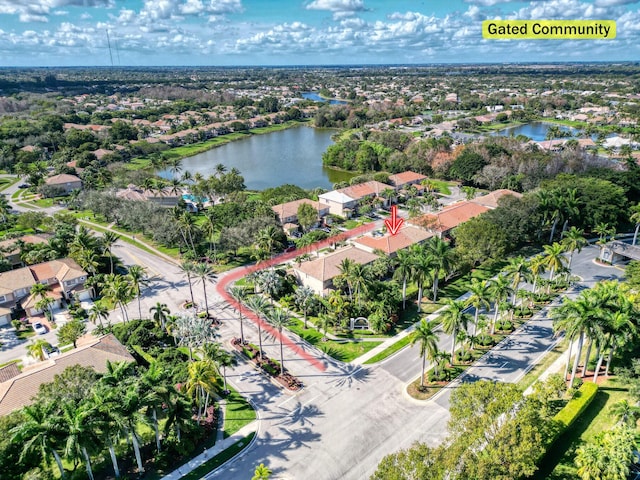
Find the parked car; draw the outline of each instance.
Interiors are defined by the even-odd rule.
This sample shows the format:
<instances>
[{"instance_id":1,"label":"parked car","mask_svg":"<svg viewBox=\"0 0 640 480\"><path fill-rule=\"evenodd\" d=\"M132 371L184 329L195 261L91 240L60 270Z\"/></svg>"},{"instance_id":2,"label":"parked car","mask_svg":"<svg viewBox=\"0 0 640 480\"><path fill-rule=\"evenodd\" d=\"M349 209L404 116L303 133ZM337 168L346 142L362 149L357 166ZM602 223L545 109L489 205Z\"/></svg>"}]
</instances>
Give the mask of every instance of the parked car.
<instances>
[{"instance_id":1,"label":"parked car","mask_svg":"<svg viewBox=\"0 0 640 480\"><path fill-rule=\"evenodd\" d=\"M46 358L49 358L60 355L60 350L57 346L43 346L43 352Z\"/></svg>"},{"instance_id":2,"label":"parked car","mask_svg":"<svg viewBox=\"0 0 640 480\"><path fill-rule=\"evenodd\" d=\"M17 186L19 187L17 188L21 189L25 189L30 187L31 185L27 183L23 183Z\"/></svg>"},{"instance_id":3,"label":"parked car","mask_svg":"<svg viewBox=\"0 0 640 480\"><path fill-rule=\"evenodd\" d=\"M47 329L42 323L38 322L37 322L32 325L32 326L36 334L45 334L47 333Z\"/></svg>"}]
</instances>

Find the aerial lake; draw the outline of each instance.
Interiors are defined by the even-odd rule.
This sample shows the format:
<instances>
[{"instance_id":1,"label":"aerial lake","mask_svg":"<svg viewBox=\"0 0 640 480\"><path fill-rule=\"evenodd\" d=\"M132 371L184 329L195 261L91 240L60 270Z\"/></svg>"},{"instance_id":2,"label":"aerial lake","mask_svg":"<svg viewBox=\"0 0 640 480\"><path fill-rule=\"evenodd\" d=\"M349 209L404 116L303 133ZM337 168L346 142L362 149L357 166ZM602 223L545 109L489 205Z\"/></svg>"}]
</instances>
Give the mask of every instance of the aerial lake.
<instances>
[{"instance_id":1,"label":"aerial lake","mask_svg":"<svg viewBox=\"0 0 640 480\"><path fill-rule=\"evenodd\" d=\"M198 173L206 177L214 173L216 164L222 163L229 170L234 167L238 169L244 177L247 188L253 190L260 190L285 184L294 184L306 189L319 187L330 189L334 183L349 180L354 174L329 169L322 167L322 155L329 145L333 144L331 137L336 131L327 129L319 129L301 126L265 134L249 136L245 139L234 141L182 160L183 171L188 171L193 174ZM159 174L167 179L172 175L166 170Z\"/></svg>"},{"instance_id":2,"label":"aerial lake","mask_svg":"<svg viewBox=\"0 0 640 480\"><path fill-rule=\"evenodd\" d=\"M523 135L528 137L534 141L544 141L548 130L554 124L546 122L533 122L513 127L509 127L494 133L492 135L507 136L514 136ZM577 129L563 126L559 126L561 130L569 132L574 135L579 131Z\"/></svg>"},{"instance_id":3,"label":"aerial lake","mask_svg":"<svg viewBox=\"0 0 640 480\"><path fill-rule=\"evenodd\" d=\"M311 100L319 102L323 102L336 105L339 104L347 104L348 102L343 100L331 99L326 99L322 97L316 92L301 92L301 94L304 99Z\"/></svg>"}]
</instances>

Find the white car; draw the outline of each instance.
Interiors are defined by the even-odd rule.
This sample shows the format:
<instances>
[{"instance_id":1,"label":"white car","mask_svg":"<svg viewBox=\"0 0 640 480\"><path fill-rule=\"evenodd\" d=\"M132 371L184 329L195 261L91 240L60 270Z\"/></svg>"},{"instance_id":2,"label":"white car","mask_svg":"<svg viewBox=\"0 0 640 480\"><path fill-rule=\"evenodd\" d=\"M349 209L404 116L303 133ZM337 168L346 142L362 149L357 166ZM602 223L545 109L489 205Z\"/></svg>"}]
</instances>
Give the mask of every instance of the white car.
<instances>
[{"instance_id":1,"label":"white car","mask_svg":"<svg viewBox=\"0 0 640 480\"><path fill-rule=\"evenodd\" d=\"M37 334L45 334L47 333L47 329L44 325L39 322L37 322L32 325L32 326L34 330Z\"/></svg>"}]
</instances>

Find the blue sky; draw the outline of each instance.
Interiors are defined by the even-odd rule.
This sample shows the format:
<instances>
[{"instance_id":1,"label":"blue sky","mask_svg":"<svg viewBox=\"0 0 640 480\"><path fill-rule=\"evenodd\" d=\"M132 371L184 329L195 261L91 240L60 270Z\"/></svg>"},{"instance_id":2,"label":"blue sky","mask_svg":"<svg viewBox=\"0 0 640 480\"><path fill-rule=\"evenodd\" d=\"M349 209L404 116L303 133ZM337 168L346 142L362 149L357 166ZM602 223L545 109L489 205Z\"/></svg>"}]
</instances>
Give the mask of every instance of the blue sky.
<instances>
[{"instance_id":1,"label":"blue sky","mask_svg":"<svg viewBox=\"0 0 640 480\"><path fill-rule=\"evenodd\" d=\"M496 62L559 61L640 61L640 0L544 0L522 1L500 0L136 0L0 0L0 66L110 65L106 31L110 34L114 64L139 66L150 65L273 65ZM482 19L576 19L617 20L618 38L611 41L505 41L483 40L481 36Z\"/></svg>"}]
</instances>

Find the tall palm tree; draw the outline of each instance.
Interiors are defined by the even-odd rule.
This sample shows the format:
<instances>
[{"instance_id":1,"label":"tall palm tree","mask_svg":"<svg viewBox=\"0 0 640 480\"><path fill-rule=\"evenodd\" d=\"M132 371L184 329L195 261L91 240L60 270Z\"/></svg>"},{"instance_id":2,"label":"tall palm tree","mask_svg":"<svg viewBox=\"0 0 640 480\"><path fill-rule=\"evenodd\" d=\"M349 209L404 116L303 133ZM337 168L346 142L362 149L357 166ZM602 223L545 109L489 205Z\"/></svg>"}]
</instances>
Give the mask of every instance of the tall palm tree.
<instances>
[{"instance_id":1,"label":"tall palm tree","mask_svg":"<svg viewBox=\"0 0 640 480\"><path fill-rule=\"evenodd\" d=\"M155 324L159 326L164 330L166 330L166 322L170 314L170 310L166 304L161 302L157 302L155 306L151 307L149 310L150 313L153 313L153 320L157 323Z\"/></svg>"},{"instance_id":2,"label":"tall palm tree","mask_svg":"<svg viewBox=\"0 0 640 480\"><path fill-rule=\"evenodd\" d=\"M567 267L570 271L571 268L573 256L575 252L580 252L584 246L588 245L587 241L584 237L584 231L573 226L565 233L563 238L561 242L565 249L570 252L569 259Z\"/></svg>"},{"instance_id":3,"label":"tall palm tree","mask_svg":"<svg viewBox=\"0 0 640 480\"><path fill-rule=\"evenodd\" d=\"M551 245L543 245L544 253L544 258L545 266L549 269L550 275L550 281L553 281L555 274L563 268L567 260L564 254L564 249L561 244L556 242Z\"/></svg>"},{"instance_id":4,"label":"tall palm tree","mask_svg":"<svg viewBox=\"0 0 640 480\"><path fill-rule=\"evenodd\" d=\"M466 301L466 306L474 306L474 323L473 336L476 335L478 324L479 313L482 308L488 309L490 305L490 283L486 280L480 280L476 278L472 278L469 288L471 295Z\"/></svg>"},{"instance_id":5,"label":"tall palm tree","mask_svg":"<svg viewBox=\"0 0 640 480\"><path fill-rule=\"evenodd\" d=\"M110 273L113 274L114 267L113 260L112 248L119 238L117 234L111 231L106 231L103 235L101 239L102 249L103 249L103 253L109 255L110 265Z\"/></svg>"},{"instance_id":6,"label":"tall palm tree","mask_svg":"<svg viewBox=\"0 0 640 480\"><path fill-rule=\"evenodd\" d=\"M40 453L42 459L46 461L48 456L52 455L58 467L62 479L66 478L66 473L62 463L61 457L57 450L62 442L62 433L60 429L59 423L53 412L53 405L36 402L36 403L23 407L21 412L25 420L15 427L10 432L11 436L11 442L22 446L23 455L32 452L36 452Z\"/></svg>"},{"instance_id":7,"label":"tall palm tree","mask_svg":"<svg viewBox=\"0 0 640 480\"><path fill-rule=\"evenodd\" d=\"M418 311L420 314L423 294L423 289L425 281L428 279L432 269L434 260L430 254L423 252L421 249L412 251L412 255L414 256L414 267L411 273L411 280L418 286Z\"/></svg>"},{"instance_id":8,"label":"tall palm tree","mask_svg":"<svg viewBox=\"0 0 640 480\"><path fill-rule=\"evenodd\" d=\"M303 310L304 322L304 328L307 329L307 316L308 310L314 297L314 291L310 288L306 286L301 286L296 290L294 300L297 305Z\"/></svg>"},{"instance_id":9,"label":"tall palm tree","mask_svg":"<svg viewBox=\"0 0 640 480\"><path fill-rule=\"evenodd\" d=\"M260 295L250 295L246 301L246 305L259 317L259 321L257 322L259 342L259 351L260 359L264 358L263 357L262 352L263 351L262 344L262 335L260 317L262 315L266 315L269 309L269 305L265 299L265 298Z\"/></svg>"},{"instance_id":10,"label":"tall palm tree","mask_svg":"<svg viewBox=\"0 0 640 480\"><path fill-rule=\"evenodd\" d=\"M159 428L158 413L158 409L162 408L167 392L170 387L165 380L165 374L158 362L153 362L143 374L140 380L142 389L144 393L143 402L150 412L155 435L157 452L161 452L161 444Z\"/></svg>"},{"instance_id":11,"label":"tall palm tree","mask_svg":"<svg viewBox=\"0 0 640 480\"><path fill-rule=\"evenodd\" d=\"M198 408L197 421L200 421L203 414L206 414L210 396L215 390L215 386L217 382L215 366L210 360L199 360L190 363L188 367L188 379L186 383L186 393L194 399Z\"/></svg>"},{"instance_id":12,"label":"tall palm tree","mask_svg":"<svg viewBox=\"0 0 640 480\"><path fill-rule=\"evenodd\" d=\"M180 272L186 277L188 282L191 300L191 303L195 305L195 302L192 287L192 279L195 273L195 264L190 261L186 260L181 262L180 267Z\"/></svg>"},{"instance_id":13,"label":"tall palm tree","mask_svg":"<svg viewBox=\"0 0 640 480\"><path fill-rule=\"evenodd\" d=\"M353 302L353 289L351 281L352 278L351 271L356 263L350 258L343 259L338 267L339 272L340 270L340 275L345 281L347 285L349 294L349 300Z\"/></svg>"},{"instance_id":14,"label":"tall palm tree","mask_svg":"<svg viewBox=\"0 0 640 480\"><path fill-rule=\"evenodd\" d=\"M531 272L528 261L522 256L509 258L509 262L503 271L503 274L512 281L512 296L511 303L515 305L515 297L520 284L523 280L528 281L531 277Z\"/></svg>"},{"instance_id":15,"label":"tall palm tree","mask_svg":"<svg viewBox=\"0 0 640 480\"><path fill-rule=\"evenodd\" d=\"M529 266L533 277L533 281L532 292L535 294L537 290L537 285L540 275L546 270L545 257L542 255L537 255L530 259Z\"/></svg>"},{"instance_id":16,"label":"tall palm tree","mask_svg":"<svg viewBox=\"0 0 640 480\"><path fill-rule=\"evenodd\" d=\"M142 320L141 303L141 287L148 285L148 277L147 279L145 268L139 265L132 265L129 269L127 276L127 279L131 282L131 286L132 292L138 301L139 319Z\"/></svg>"},{"instance_id":17,"label":"tall palm tree","mask_svg":"<svg viewBox=\"0 0 640 480\"><path fill-rule=\"evenodd\" d=\"M164 425L164 435L166 436L171 429L171 427L175 427L176 437L178 442L181 443L181 433L184 428L192 424L192 406L184 394L176 389L170 388L167 393L167 399L164 404L166 408L166 421Z\"/></svg>"},{"instance_id":18,"label":"tall palm tree","mask_svg":"<svg viewBox=\"0 0 640 480\"><path fill-rule=\"evenodd\" d=\"M126 304L133 298L131 286L127 280L123 276L115 274L107 274L103 280L103 296L109 301L119 306L124 323L128 322L128 315L126 309Z\"/></svg>"},{"instance_id":19,"label":"tall palm tree","mask_svg":"<svg viewBox=\"0 0 640 480\"><path fill-rule=\"evenodd\" d=\"M243 323L242 308L242 304L247 300L247 294L245 288L234 286L229 289L229 293L234 300L238 303L238 310L240 325L240 336L241 344L245 344Z\"/></svg>"},{"instance_id":20,"label":"tall palm tree","mask_svg":"<svg viewBox=\"0 0 640 480\"><path fill-rule=\"evenodd\" d=\"M617 419L618 423L626 425L630 427L635 428L638 418L640 418L640 408L630 404L625 398L613 404L609 409L610 414L614 416Z\"/></svg>"},{"instance_id":21,"label":"tall palm tree","mask_svg":"<svg viewBox=\"0 0 640 480\"><path fill-rule=\"evenodd\" d=\"M453 263L452 250L448 242L444 241L439 236L433 236L428 242L426 246L426 250L433 260L432 264L433 284L433 301L436 302L437 298L439 277L442 272L448 273L451 268Z\"/></svg>"},{"instance_id":22,"label":"tall palm tree","mask_svg":"<svg viewBox=\"0 0 640 480\"><path fill-rule=\"evenodd\" d=\"M490 282L490 292L494 300L494 315L491 324L490 334L493 335L495 332L495 326L500 312L501 306L505 301L513 292L510 281L508 280L506 276L500 274Z\"/></svg>"},{"instance_id":23,"label":"tall palm tree","mask_svg":"<svg viewBox=\"0 0 640 480\"><path fill-rule=\"evenodd\" d=\"M60 423L64 432L64 454L65 458L76 460L84 457L88 478L94 480L90 457L88 449L96 449L99 442L93 422L93 418L96 414L94 407L88 402L77 405L72 402L65 402L61 407L61 414Z\"/></svg>"},{"instance_id":24,"label":"tall palm tree","mask_svg":"<svg viewBox=\"0 0 640 480\"><path fill-rule=\"evenodd\" d=\"M202 283L205 302L205 310L208 318L209 314L209 308L207 294L207 283L214 283L217 278L213 269L209 264L204 262L200 263L196 263L194 269L193 273L196 278L198 282Z\"/></svg>"},{"instance_id":25,"label":"tall palm tree","mask_svg":"<svg viewBox=\"0 0 640 480\"><path fill-rule=\"evenodd\" d=\"M281 368L281 375L285 374L284 373L284 367L283 344L283 336L282 332L284 328L288 327L291 323L291 319L287 312L282 309L277 308L272 310L267 316L269 323L278 331L279 335L280 348Z\"/></svg>"},{"instance_id":26,"label":"tall palm tree","mask_svg":"<svg viewBox=\"0 0 640 480\"><path fill-rule=\"evenodd\" d=\"M257 248L266 252L271 257L276 250L283 246L280 240L281 236L281 230L274 225L269 225L258 232L255 238Z\"/></svg>"},{"instance_id":27,"label":"tall palm tree","mask_svg":"<svg viewBox=\"0 0 640 480\"><path fill-rule=\"evenodd\" d=\"M402 281L403 311L406 307L406 300L407 282L411 275L413 264L413 258L411 253L408 249L404 249L397 252L397 261L394 273L394 277Z\"/></svg>"},{"instance_id":28,"label":"tall palm tree","mask_svg":"<svg viewBox=\"0 0 640 480\"><path fill-rule=\"evenodd\" d=\"M358 305L361 305L362 295L368 292L370 276L368 267L358 263L354 263L349 272L350 281L353 289L353 295Z\"/></svg>"},{"instance_id":29,"label":"tall palm tree","mask_svg":"<svg viewBox=\"0 0 640 480\"><path fill-rule=\"evenodd\" d=\"M237 365L236 357L229 352L221 348L220 344L214 343L211 343L204 345L202 351L205 359L207 359L213 362L220 377L221 375L223 379L223 392L229 392L227 386L226 367L233 367Z\"/></svg>"},{"instance_id":30,"label":"tall palm tree","mask_svg":"<svg viewBox=\"0 0 640 480\"><path fill-rule=\"evenodd\" d=\"M444 332L452 336L451 363L452 365L455 360L455 349L458 333L459 331L467 329L470 316L469 314L464 312L466 308L464 301L447 299L445 301L446 308L441 315L441 320Z\"/></svg>"},{"instance_id":31,"label":"tall palm tree","mask_svg":"<svg viewBox=\"0 0 640 480\"><path fill-rule=\"evenodd\" d=\"M213 258L214 262L216 261L215 240L215 236L217 232L217 229L215 213L212 208L207 208L204 212L205 221L202 227L203 232L206 236L209 241L209 257L212 257L211 247L213 246Z\"/></svg>"},{"instance_id":32,"label":"tall palm tree","mask_svg":"<svg viewBox=\"0 0 640 480\"><path fill-rule=\"evenodd\" d=\"M109 317L109 311L103 303L99 302L98 303L94 303L89 311L88 319L94 324L99 321L101 327L103 327L103 320L107 320Z\"/></svg>"},{"instance_id":33,"label":"tall palm tree","mask_svg":"<svg viewBox=\"0 0 640 480\"><path fill-rule=\"evenodd\" d=\"M416 327L415 332L416 332L411 341L412 346L417 343L419 344L419 353L422 360L422 369L420 387L424 388L425 365L427 357L433 358L438 349L437 343L439 338L438 334L434 330L436 325L435 321L429 322L425 319L422 319L420 323Z\"/></svg>"}]
</instances>

